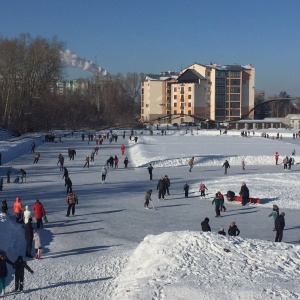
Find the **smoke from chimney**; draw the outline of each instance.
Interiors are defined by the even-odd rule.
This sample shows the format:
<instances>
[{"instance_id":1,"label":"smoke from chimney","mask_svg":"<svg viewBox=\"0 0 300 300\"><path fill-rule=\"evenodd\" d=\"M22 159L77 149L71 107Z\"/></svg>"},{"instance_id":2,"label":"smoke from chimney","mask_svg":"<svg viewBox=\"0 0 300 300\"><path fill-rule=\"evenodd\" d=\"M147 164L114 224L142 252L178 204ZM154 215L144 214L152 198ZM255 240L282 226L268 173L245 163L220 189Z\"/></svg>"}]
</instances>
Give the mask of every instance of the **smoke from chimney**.
<instances>
[{"instance_id":1,"label":"smoke from chimney","mask_svg":"<svg viewBox=\"0 0 300 300\"><path fill-rule=\"evenodd\" d=\"M63 52L62 53L62 63L66 66L71 67L75 67L94 73L94 74L98 72L102 75L105 76L109 73L104 69L100 66L89 60L78 57L79 56L70 50L68 49Z\"/></svg>"}]
</instances>

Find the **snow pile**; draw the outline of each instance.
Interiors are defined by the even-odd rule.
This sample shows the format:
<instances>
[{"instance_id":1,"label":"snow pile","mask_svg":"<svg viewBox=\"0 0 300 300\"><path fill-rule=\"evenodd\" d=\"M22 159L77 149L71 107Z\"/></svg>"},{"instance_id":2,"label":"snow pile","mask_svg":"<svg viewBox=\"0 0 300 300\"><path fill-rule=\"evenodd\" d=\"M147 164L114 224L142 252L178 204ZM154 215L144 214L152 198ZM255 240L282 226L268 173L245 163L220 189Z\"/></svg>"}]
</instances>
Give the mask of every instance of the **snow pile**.
<instances>
[{"instance_id":1,"label":"snow pile","mask_svg":"<svg viewBox=\"0 0 300 300\"><path fill-rule=\"evenodd\" d=\"M117 278L115 282L117 286L113 295L112 299L158 299L217 299L294 299L300 297L299 281L297 278L300 274L300 247L281 243L275 243L257 240L243 239L238 237L230 238L211 233L193 232L183 231L185 232L167 232L156 236L152 235L146 236L130 257L128 264ZM226 248L231 252L224 252Z\"/></svg>"}]
</instances>

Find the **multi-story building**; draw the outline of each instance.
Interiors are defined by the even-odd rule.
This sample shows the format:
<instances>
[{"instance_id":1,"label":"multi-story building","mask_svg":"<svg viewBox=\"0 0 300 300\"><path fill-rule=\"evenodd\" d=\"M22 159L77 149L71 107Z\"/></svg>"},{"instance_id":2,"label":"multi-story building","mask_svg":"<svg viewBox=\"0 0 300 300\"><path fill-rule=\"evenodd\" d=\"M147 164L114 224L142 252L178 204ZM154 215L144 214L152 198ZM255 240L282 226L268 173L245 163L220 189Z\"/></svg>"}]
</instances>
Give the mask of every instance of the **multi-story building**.
<instances>
[{"instance_id":1,"label":"multi-story building","mask_svg":"<svg viewBox=\"0 0 300 300\"><path fill-rule=\"evenodd\" d=\"M142 84L142 120L147 121L167 115L178 115L181 122L186 121L197 121L200 119L209 119L218 121L233 120L238 119L249 112L254 105L254 92L255 68L250 65L243 66L239 65L224 65L212 64L204 65L195 63L183 70L177 78L169 76L163 80L157 75L147 76L145 80ZM253 118L253 111L248 117ZM168 97L172 100L168 103ZM169 91L168 94L162 92ZM159 104L163 107L159 109Z\"/></svg>"}]
</instances>

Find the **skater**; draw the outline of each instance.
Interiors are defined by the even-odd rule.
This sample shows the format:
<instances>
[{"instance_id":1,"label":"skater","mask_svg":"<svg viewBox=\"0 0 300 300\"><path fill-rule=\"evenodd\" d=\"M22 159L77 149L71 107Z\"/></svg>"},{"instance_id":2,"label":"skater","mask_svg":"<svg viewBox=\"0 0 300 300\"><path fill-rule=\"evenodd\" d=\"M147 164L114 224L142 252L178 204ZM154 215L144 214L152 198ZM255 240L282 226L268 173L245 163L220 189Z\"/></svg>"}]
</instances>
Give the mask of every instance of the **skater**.
<instances>
[{"instance_id":1,"label":"skater","mask_svg":"<svg viewBox=\"0 0 300 300\"><path fill-rule=\"evenodd\" d=\"M296 156L295 155L296 152L294 148L292 151L292 156ZM0 165L1 165L1 164L0 163Z\"/></svg>"},{"instance_id":2,"label":"skater","mask_svg":"<svg viewBox=\"0 0 300 300\"><path fill-rule=\"evenodd\" d=\"M37 164L39 160L40 157L40 153L36 153L35 156L35 158L33 164Z\"/></svg>"},{"instance_id":3,"label":"skater","mask_svg":"<svg viewBox=\"0 0 300 300\"><path fill-rule=\"evenodd\" d=\"M226 236L226 231L225 233L224 228L220 228L220 231L219 229L218 234L225 236Z\"/></svg>"},{"instance_id":4,"label":"skater","mask_svg":"<svg viewBox=\"0 0 300 300\"><path fill-rule=\"evenodd\" d=\"M165 183L165 185L166 189L165 194L170 195L169 190L170 185L170 181L168 177L168 175L165 175L164 179Z\"/></svg>"},{"instance_id":5,"label":"skater","mask_svg":"<svg viewBox=\"0 0 300 300\"><path fill-rule=\"evenodd\" d=\"M279 215L279 207L277 205L273 205L273 208L271 214L268 216L270 217L272 216L274 220L274 227L273 231L276 231L275 224L275 222L277 218Z\"/></svg>"},{"instance_id":6,"label":"skater","mask_svg":"<svg viewBox=\"0 0 300 300\"><path fill-rule=\"evenodd\" d=\"M62 179L65 178L65 181L68 177L68 171L66 167L63 168L64 171L64 175L63 173Z\"/></svg>"},{"instance_id":7,"label":"skater","mask_svg":"<svg viewBox=\"0 0 300 300\"><path fill-rule=\"evenodd\" d=\"M215 204L215 208L216 216L214 217L221 217L220 213L221 199L219 197L218 193L216 193L214 198L212 202L212 205Z\"/></svg>"},{"instance_id":8,"label":"skater","mask_svg":"<svg viewBox=\"0 0 300 300\"><path fill-rule=\"evenodd\" d=\"M134 138L135 143L137 143L138 139L138 137L136 135Z\"/></svg>"},{"instance_id":9,"label":"skater","mask_svg":"<svg viewBox=\"0 0 300 300\"><path fill-rule=\"evenodd\" d=\"M106 178L107 174L108 170L107 172L107 168L105 165L102 169L102 183L105 183Z\"/></svg>"},{"instance_id":10,"label":"skater","mask_svg":"<svg viewBox=\"0 0 300 300\"><path fill-rule=\"evenodd\" d=\"M219 191L218 190L218 195L221 200L220 207L220 211L226 212L226 207L224 205L224 198L223 194Z\"/></svg>"},{"instance_id":11,"label":"skater","mask_svg":"<svg viewBox=\"0 0 300 300\"><path fill-rule=\"evenodd\" d=\"M72 194L72 182L70 178L71 177L69 177L65 179L65 187L67 187L67 195L70 191Z\"/></svg>"},{"instance_id":12,"label":"skater","mask_svg":"<svg viewBox=\"0 0 300 300\"><path fill-rule=\"evenodd\" d=\"M121 155L124 156L125 148L124 144L122 144L120 148L121 150Z\"/></svg>"},{"instance_id":13,"label":"skater","mask_svg":"<svg viewBox=\"0 0 300 300\"><path fill-rule=\"evenodd\" d=\"M162 198L164 201L164 198L166 190L165 181L163 176L158 182L157 184L158 196L159 201Z\"/></svg>"},{"instance_id":14,"label":"skater","mask_svg":"<svg viewBox=\"0 0 300 300\"><path fill-rule=\"evenodd\" d=\"M37 199L33 207L33 210L35 214L35 216L37 223L37 228L39 228L43 227L43 218L46 214L46 212L41 202Z\"/></svg>"},{"instance_id":15,"label":"skater","mask_svg":"<svg viewBox=\"0 0 300 300\"><path fill-rule=\"evenodd\" d=\"M275 242L281 242L283 237L283 232L285 225L285 221L284 216L285 218L285 213L283 212L276 218L275 222L275 226L276 232Z\"/></svg>"},{"instance_id":16,"label":"skater","mask_svg":"<svg viewBox=\"0 0 300 300\"><path fill-rule=\"evenodd\" d=\"M91 153L90 159L90 163L93 164L94 164L94 158L95 154L94 149Z\"/></svg>"},{"instance_id":17,"label":"skater","mask_svg":"<svg viewBox=\"0 0 300 300\"><path fill-rule=\"evenodd\" d=\"M58 159L57 166L59 163L60 167L60 171L63 171L64 162L64 158L62 154L59 154Z\"/></svg>"},{"instance_id":18,"label":"skater","mask_svg":"<svg viewBox=\"0 0 300 300\"><path fill-rule=\"evenodd\" d=\"M21 202L21 198L20 197L16 197L16 198L13 208L14 213L16 217L16 222L19 223L23 223L23 220L22 216L24 209Z\"/></svg>"},{"instance_id":19,"label":"skater","mask_svg":"<svg viewBox=\"0 0 300 300\"><path fill-rule=\"evenodd\" d=\"M110 156L109 161L109 165L112 170L114 164L114 160L113 156Z\"/></svg>"},{"instance_id":20,"label":"skater","mask_svg":"<svg viewBox=\"0 0 300 300\"><path fill-rule=\"evenodd\" d=\"M25 256L29 258L30 258L34 257L31 255L32 247L33 235L32 218L30 218L29 217L28 222L25 226L25 230L26 248L26 252Z\"/></svg>"},{"instance_id":21,"label":"skater","mask_svg":"<svg viewBox=\"0 0 300 300\"><path fill-rule=\"evenodd\" d=\"M127 157L125 157L124 162L125 168L127 168L129 161Z\"/></svg>"},{"instance_id":22,"label":"skater","mask_svg":"<svg viewBox=\"0 0 300 300\"><path fill-rule=\"evenodd\" d=\"M241 164L242 165L242 169L245 170L245 162L243 158Z\"/></svg>"},{"instance_id":23,"label":"skater","mask_svg":"<svg viewBox=\"0 0 300 300\"><path fill-rule=\"evenodd\" d=\"M205 185L205 183L204 185L201 181L199 188L200 193L201 192L200 196L201 198L204 197L205 199L205 190L208 190Z\"/></svg>"},{"instance_id":24,"label":"skater","mask_svg":"<svg viewBox=\"0 0 300 300\"><path fill-rule=\"evenodd\" d=\"M29 218L33 217L31 216L31 212L28 207L29 206L25 206L25 209L23 213L24 224L26 225L28 223L29 219Z\"/></svg>"},{"instance_id":25,"label":"skater","mask_svg":"<svg viewBox=\"0 0 300 300\"><path fill-rule=\"evenodd\" d=\"M66 217L69 217L70 216L70 212L72 212L72 216L74 216L75 212L75 205L78 204L78 199L76 195L74 193L70 192L67 197L66 200L67 204L68 202L68 207Z\"/></svg>"},{"instance_id":26,"label":"skater","mask_svg":"<svg viewBox=\"0 0 300 300\"><path fill-rule=\"evenodd\" d=\"M232 222L231 221L230 226L228 230L228 235L231 236L238 236L240 234L240 230L237 227L235 223L236 222Z\"/></svg>"},{"instance_id":27,"label":"skater","mask_svg":"<svg viewBox=\"0 0 300 300\"><path fill-rule=\"evenodd\" d=\"M21 178L19 179L23 180L21 182L23 183L24 178L25 180L25 184L26 182L26 171L25 170L21 168L18 173L19 174L21 174Z\"/></svg>"},{"instance_id":28,"label":"skater","mask_svg":"<svg viewBox=\"0 0 300 300\"><path fill-rule=\"evenodd\" d=\"M189 172L191 172L194 164L194 157L192 157L188 162L189 168L190 166Z\"/></svg>"},{"instance_id":29,"label":"skater","mask_svg":"<svg viewBox=\"0 0 300 300\"><path fill-rule=\"evenodd\" d=\"M183 188L183 189L185 193L185 198L188 198L189 188L189 186L186 182Z\"/></svg>"},{"instance_id":30,"label":"skater","mask_svg":"<svg viewBox=\"0 0 300 300\"><path fill-rule=\"evenodd\" d=\"M3 178L0 178L0 191L4 190L3 189Z\"/></svg>"},{"instance_id":31,"label":"skater","mask_svg":"<svg viewBox=\"0 0 300 300\"><path fill-rule=\"evenodd\" d=\"M39 233L37 229L35 229L34 232L33 241L34 239L35 254L35 258L37 259L41 259L41 255L42 245Z\"/></svg>"},{"instance_id":32,"label":"skater","mask_svg":"<svg viewBox=\"0 0 300 300\"><path fill-rule=\"evenodd\" d=\"M278 161L279 157L278 151L277 153L276 151L274 157L275 155L275 161L276 165L278 165Z\"/></svg>"},{"instance_id":33,"label":"skater","mask_svg":"<svg viewBox=\"0 0 300 300\"><path fill-rule=\"evenodd\" d=\"M89 168L90 157L88 156L86 156L84 167L85 168L87 166Z\"/></svg>"},{"instance_id":34,"label":"skater","mask_svg":"<svg viewBox=\"0 0 300 300\"><path fill-rule=\"evenodd\" d=\"M152 180L152 176L153 168L152 164L150 163L147 169L148 169L148 172L150 176L150 180Z\"/></svg>"},{"instance_id":35,"label":"skater","mask_svg":"<svg viewBox=\"0 0 300 300\"><path fill-rule=\"evenodd\" d=\"M202 231L205 232L210 232L211 230L209 223L209 218L206 217L204 220L204 221L201 222Z\"/></svg>"},{"instance_id":36,"label":"skater","mask_svg":"<svg viewBox=\"0 0 300 300\"><path fill-rule=\"evenodd\" d=\"M13 266L14 266L13 262L9 260L6 254L3 250L0 250L0 294L3 298L5 296L6 280L7 275L8 277L7 263Z\"/></svg>"},{"instance_id":37,"label":"skater","mask_svg":"<svg viewBox=\"0 0 300 300\"><path fill-rule=\"evenodd\" d=\"M249 201L249 191L248 187L247 187L245 182L243 182L240 190L239 194L242 198L242 206L245 206Z\"/></svg>"},{"instance_id":38,"label":"skater","mask_svg":"<svg viewBox=\"0 0 300 300\"><path fill-rule=\"evenodd\" d=\"M291 170L291 166L293 163L293 159L291 156L288 161L288 170Z\"/></svg>"},{"instance_id":39,"label":"skater","mask_svg":"<svg viewBox=\"0 0 300 300\"><path fill-rule=\"evenodd\" d=\"M35 148L36 148L35 142L32 142L31 147L31 151L29 152L34 153L35 152Z\"/></svg>"},{"instance_id":40,"label":"skater","mask_svg":"<svg viewBox=\"0 0 300 300\"><path fill-rule=\"evenodd\" d=\"M149 202L149 201L153 201L151 199L152 190L150 188L150 190L146 192L145 199L144 207L148 209L149 207L148 208Z\"/></svg>"},{"instance_id":41,"label":"skater","mask_svg":"<svg viewBox=\"0 0 300 300\"><path fill-rule=\"evenodd\" d=\"M12 174L12 167L9 167L6 173L7 177L7 183L10 183L10 178Z\"/></svg>"},{"instance_id":42,"label":"skater","mask_svg":"<svg viewBox=\"0 0 300 300\"><path fill-rule=\"evenodd\" d=\"M224 167L224 175L228 174L227 173L227 169L231 167L230 166L228 160L225 160L225 161L222 167Z\"/></svg>"},{"instance_id":43,"label":"skater","mask_svg":"<svg viewBox=\"0 0 300 300\"><path fill-rule=\"evenodd\" d=\"M288 156L286 156L283 160L284 171L285 170L287 170L288 160L289 162Z\"/></svg>"},{"instance_id":44,"label":"skater","mask_svg":"<svg viewBox=\"0 0 300 300\"><path fill-rule=\"evenodd\" d=\"M5 198L2 202L2 213L7 214L8 208L7 201Z\"/></svg>"},{"instance_id":45,"label":"skater","mask_svg":"<svg viewBox=\"0 0 300 300\"><path fill-rule=\"evenodd\" d=\"M114 167L115 169L118 168L118 164L119 160L117 156L115 156L114 159Z\"/></svg>"},{"instance_id":46,"label":"skater","mask_svg":"<svg viewBox=\"0 0 300 300\"><path fill-rule=\"evenodd\" d=\"M15 262L14 264L15 272L15 291L19 291L22 292L24 287L24 268L32 274L35 272L27 265L26 261L24 261L22 256L18 256L18 258Z\"/></svg>"},{"instance_id":47,"label":"skater","mask_svg":"<svg viewBox=\"0 0 300 300\"><path fill-rule=\"evenodd\" d=\"M100 146L96 146L94 149L95 154L98 155L99 147Z\"/></svg>"}]
</instances>

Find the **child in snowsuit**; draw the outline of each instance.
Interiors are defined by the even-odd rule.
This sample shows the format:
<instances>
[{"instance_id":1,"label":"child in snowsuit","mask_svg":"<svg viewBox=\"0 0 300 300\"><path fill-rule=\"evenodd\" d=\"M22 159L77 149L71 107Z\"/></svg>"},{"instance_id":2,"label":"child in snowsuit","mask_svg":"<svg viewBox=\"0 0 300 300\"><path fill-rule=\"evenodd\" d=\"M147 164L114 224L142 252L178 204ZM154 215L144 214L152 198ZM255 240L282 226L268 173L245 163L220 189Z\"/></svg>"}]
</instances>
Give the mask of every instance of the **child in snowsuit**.
<instances>
[{"instance_id":1,"label":"child in snowsuit","mask_svg":"<svg viewBox=\"0 0 300 300\"><path fill-rule=\"evenodd\" d=\"M21 256L19 256L17 260L16 260L14 264L15 272L15 291L23 291L24 281L24 269L28 270L32 275L35 272L27 265L26 261L23 261L23 257Z\"/></svg>"},{"instance_id":2,"label":"child in snowsuit","mask_svg":"<svg viewBox=\"0 0 300 300\"><path fill-rule=\"evenodd\" d=\"M200 183L199 191L201 192L200 198L201 196L201 198L204 197L205 199L205 190L208 190L205 185L206 184Z\"/></svg>"},{"instance_id":3,"label":"child in snowsuit","mask_svg":"<svg viewBox=\"0 0 300 300\"><path fill-rule=\"evenodd\" d=\"M232 222L231 221L230 226L228 230L228 235L231 236L238 236L240 234L240 230L237 227L235 223L236 222Z\"/></svg>"},{"instance_id":4,"label":"child in snowsuit","mask_svg":"<svg viewBox=\"0 0 300 300\"><path fill-rule=\"evenodd\" d=\"M34 234L33 238L35 247L35 258L37 259L41 259L41 254L42 246L39 233L38 230L34 230Z\"/></svg>"},{"instance_id":5,"label":"child in snowsuit","mask_svg":"<svg viewBox=\"0 0 300 300\"><path fill-rule=\"evenodd\" d=\"M273 205L273 209L270 215L269 216L269 217L273 216L274 222L274 227L273 231L276 231L275 227L275 223L276 219L279 215L279 207L277 205Z\"/></svg>"},{"instance_id":6,"label":"child in snowsuit","mask_svg":"<svg viewBox=\"0 0 300 300\"><path fill-rule=\"evenodd\" d=\"M13 266L13 262L10 261L7 257L5 252L1 250L0 251L0 288L1 296L5 297L4 296L5 294L6 282L6 278L8 274L7 265L6 265L7 263Z\"/></svg>"}]
</instances>

